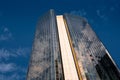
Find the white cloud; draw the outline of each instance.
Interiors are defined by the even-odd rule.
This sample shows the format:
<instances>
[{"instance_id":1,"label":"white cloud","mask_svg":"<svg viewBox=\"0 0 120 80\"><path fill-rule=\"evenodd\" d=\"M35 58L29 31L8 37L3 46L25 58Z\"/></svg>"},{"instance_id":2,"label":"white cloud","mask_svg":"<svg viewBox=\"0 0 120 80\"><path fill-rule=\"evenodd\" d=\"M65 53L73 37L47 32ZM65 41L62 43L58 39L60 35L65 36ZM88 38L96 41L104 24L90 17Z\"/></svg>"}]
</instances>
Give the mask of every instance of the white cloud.
<instances>
[{"instance_id":1,"label":"white cloud","mask_svg":"<svg viewBox=\"0 0 120 80\"><path fill-rule=\"evenodd\" d=\"M19 66L14 63L0 63L0 80L25 80L26 74L27 69L24 67ZM9 74L9 75L6 74L10 73ZM22 74L21 75L21 73L22 73Z\"/></svg>"},{"instance_id":2,"label":"white cloud","mask_svg":"<svg viewBox=\"0 0 120 80\"><path fill-rule=\"evenodd\" d=\"M23 57L27 56L28 53L30 53L30 48L24 48L18 47L20 48L16 49L16 55L21 56L25 56Z\"/></svg>"},{"instance_id":3,"label":"white cloud","mask_svg":"<svg viewBox=\"0 0 120 80\"><path fill-rule=\"evenodd\" d=\"M0 80L25 80L25 75L20 75L16 73L13 74L8 76L6 75L0 74Z\"/></svg>"},{"instance_id":4,"label":"white cloud","mask_svg":"<svg viewBox=\"0 0 120 80\"><path fill-rule=\"evenodd\" d=\"M1 59L0 64L0 80L2 79L3 80L25 80L27 69L26 67L20 64L19 65L15 63L11 62L7 62L7 63L3 61L5 60L9 60L11 58L12 59L16 58L20 58L21 56L21 59L25 59L23 58L28 57L29 52L30 54L30 49L28 48L23 48L9 49L2 48L1 50L0 48L0 61ZM11 73L8 75L6 74Z\"/></svg>"},{"instance_id":5,"label":"white cloud","mask_svg":"<svg viewBox=\"0 0 120 80\"><path fill-rule=\"evenodd\" d=\"M26 70L28 70L24 67L18 66L14 63L0 63L0 80L25 80L26 74ZM6 74L11 73L8 75ZM21 73L23 74L18 74Z\"/></svg>"},{"instance_id":6,"label":"white cloud","mask_svg":"<svg viewBox=\"0 0 120 80\"><path fill-rule=\"evenodd\" d=\"M3 26L3 27L0 28L0 41L4 41L9 40L13 38L12 34L8 28Z\"/></svg>"},{"instance_id":7,"label":"white cloud","mask_svg":"<svg viewBox=\"0 0 120 80\"><path fill-rule=\"evenodd\" d=\"M11 57L16 57L16 54L15 54L10 51L6 49L2 48L1 50L0 48L0 59L4 59L7 60Z\"/></svg>"},{"instance_id":8,"label":"white cloud","mask_svg":"<svg viewBox=\"0 0 120 80\"><path fill-rule=\"evenodd\" d=\"M25 77L27 69L24 67L19 66L14 63L0 63L0 80L25 80L25 78L26 76ZM6 74L10 73L9 74L9 75ZM23 73L21 74L18 73Z\"/></svg>"},{"instance_id":9,"label":"white cloud","mask_svg":"<svg viewBox=\"0 0 120 80\"><path fill-rule=\"evenodd\" d=\"M104 21L107 20L107 17L104 12L104 9L100 10L98 10L100 9L96 10L96 13L98 17ZM103 13L104 13L104 14L103 15Z\"/></svg>"},{"instance_id":10,"label":"white cloud","mask_svg":"<svg viewBox=\"0 0 120 80\"><path fill-rule=\"evenodd\" d=\"M6 26L4 29L4 32L9 32L9 30Z\"/></svg>"},{"instance_id":11,"label":"white cloud","mask_svg":"<svg viewBox=\"0 0 120 80\"><path fill-rule=\"evenodd\" d=\"M0 63L0 72L4 73L11 72L16 70L16 65L12 63L6 63L8 64L4 63Z\"/></svg>"},{"instance_id":12,"label":"white cloud","mask_svg":"<svg viewBox=\"0 0 120 80\"><path fill-rule=\"evenodd\" d=\"M12 57L18 57L22 56L23 57L27 57L27 56L30 52L30 48L21 48L11 49L7 49L4 48L0 49L0 60L3 59L7 60Z\"/></svg>"},{"instance_id":13,"label":"white cloud","mask_svg":"<svg viewBox=\"0 0 120 80\"><path fill-rule=\"evenodd\" d=\"M86 16L87 14L87 12L83 9L81 10L75 11L71 11L70 14L72 14L82 16Z\"/></svg>"}]
</instances>

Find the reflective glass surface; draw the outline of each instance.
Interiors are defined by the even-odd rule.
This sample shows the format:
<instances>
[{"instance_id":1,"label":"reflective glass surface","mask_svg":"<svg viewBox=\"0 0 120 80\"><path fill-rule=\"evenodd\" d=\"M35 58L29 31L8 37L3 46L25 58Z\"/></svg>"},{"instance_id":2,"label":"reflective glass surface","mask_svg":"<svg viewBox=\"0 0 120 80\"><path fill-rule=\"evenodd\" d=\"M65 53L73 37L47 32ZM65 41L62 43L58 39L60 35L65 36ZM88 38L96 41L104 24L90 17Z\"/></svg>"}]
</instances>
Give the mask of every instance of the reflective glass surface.
<instances>
[{"instance_id":1,"label":"reflective glass surface","mask_svg":"<svg viewBox=\"0 0 120 80\"><path fill-rule=\"evenodd\" d=\"M70 45L75 64L75 66L78 65L76 68L78 72L78 67L80 71L80 75L81 75L83 80L120 80L120 72L116 65L112 59L108 52L102 43L98 38L95 33L90 26L87 21L83 18L82 17L68 14L64 14L63 16L65 25L67 33L68 33L67 36L69 40ZM27 76L27 80L64 80L63 65L63 61L62 61L59 37L58 32L58 28L56 19L56 15L55 15L53 10L50 10L50 11L41 17L40 18L38 22L36 30L35 37L32 49L32 52L29 65ZM77 57L74 57L74 53L75 55ZM68 54L67 58L69 56ZM75 63L79 62L78 63L78 64Z\"/></svg>"},{"instance_id":2,"label":"reflective glass surface","mask_svg":"<svg viewBox=\"0 0 120 80\"><path fill-rule=\"evenodd\" d=\"M104 46L98 38L95 33L91 28L88 23L85 19L79 16L69 15L70 14L66 14L64 15L65 21L65 22L67 25L72 42L72 45L75 51L81 73L83 79L92 80L120 80L120 75L119 70L114 62L108 52L105 48Z\"/></svg>"},{"instance_id":3,"label":"reflective glass surface","mask_svg":"<svg viewBox=\"0 0 120 80\"><path fill-rule=\"evenodd\" d=\"M58 36L56 24L56 20L55 15L53 11L54 10L50 10L50 11L41 17L38 22L36 30L34 42L32 50L31 58L28 71L27 80L57 80L55 79L59 80L63 80L62 65L61 58L59 46Z\"/></svg>"}]
</instances>

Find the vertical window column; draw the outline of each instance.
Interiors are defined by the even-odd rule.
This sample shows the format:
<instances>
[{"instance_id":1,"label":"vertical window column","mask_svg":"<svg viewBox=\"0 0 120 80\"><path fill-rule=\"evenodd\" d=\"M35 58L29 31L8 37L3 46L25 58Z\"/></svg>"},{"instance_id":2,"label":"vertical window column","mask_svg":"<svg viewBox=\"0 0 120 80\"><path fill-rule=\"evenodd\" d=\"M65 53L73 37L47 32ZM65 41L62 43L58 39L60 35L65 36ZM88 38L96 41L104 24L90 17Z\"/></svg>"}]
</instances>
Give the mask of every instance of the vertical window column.
<instances>
[{"instance_id":1,"label":"vertical window column","mask_svg":"<svg viewBox=\"0 0 120 80\"><path fill-rule=\"evenodd\" d=\"M63 64L63 68L64 72L63 70L64 74L65 80L79 80L77 72L75 65L75 64L72 53L69 41L66 30L63 18L63 16L57 16L57 22L58 30L60 45L61 51L61 55Z\"/></svg>"}]
</instances>

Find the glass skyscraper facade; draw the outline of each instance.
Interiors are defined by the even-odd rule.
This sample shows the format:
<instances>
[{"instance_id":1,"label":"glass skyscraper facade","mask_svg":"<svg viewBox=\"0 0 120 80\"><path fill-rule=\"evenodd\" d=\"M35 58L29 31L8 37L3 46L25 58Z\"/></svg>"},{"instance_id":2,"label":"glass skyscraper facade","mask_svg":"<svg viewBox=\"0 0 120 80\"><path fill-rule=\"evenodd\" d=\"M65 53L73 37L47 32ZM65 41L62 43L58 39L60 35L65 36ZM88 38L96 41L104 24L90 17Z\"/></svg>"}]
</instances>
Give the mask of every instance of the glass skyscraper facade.
<instances>
[{"instance_id":1,"label":"glass skyscraper facade","mask_svg":"<svg viewBox=\"0 0 120 80\"><path fill-rule=\"evenodd\" d=\"M98 38L88 23L85 19L79 16L71 15L70 14L58 15L56 16L53 10L50 10L49 12L40 17L39 21L38 21L36 30L34 42L33 44L31 57L27 75L27 80L120 80L120 72L115 63L106 49L102 43Z\"/></svg>"}]
</instances>

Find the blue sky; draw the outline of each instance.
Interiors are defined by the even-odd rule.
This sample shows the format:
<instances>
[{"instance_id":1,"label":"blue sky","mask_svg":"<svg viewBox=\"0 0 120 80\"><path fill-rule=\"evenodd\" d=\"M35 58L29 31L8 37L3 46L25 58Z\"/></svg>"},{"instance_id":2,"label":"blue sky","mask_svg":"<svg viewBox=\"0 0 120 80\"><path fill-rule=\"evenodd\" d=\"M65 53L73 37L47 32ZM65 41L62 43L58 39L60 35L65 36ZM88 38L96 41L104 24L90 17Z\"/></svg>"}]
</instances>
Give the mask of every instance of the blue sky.
<instances>
[{"instance_id":1,"label":"blue sky","mask_svg":"<svg viewBox=\"0 0 120 80\"><path fill-rule=\"evenodd\" d=\"M120 41L120 0L72 0L0 0L0 80L25 80L28 65L31 52L32 42L33 44L34 34L35 30L37 21L39 17L50 9L54 9L57 15L58 14L68 13L82 16L86 18L91 26L98 36L110 53L112 57L120 68L120 47L119 49Z\"/></svg>"}]
</instances>

